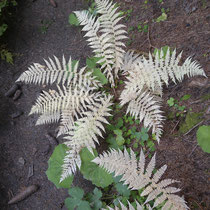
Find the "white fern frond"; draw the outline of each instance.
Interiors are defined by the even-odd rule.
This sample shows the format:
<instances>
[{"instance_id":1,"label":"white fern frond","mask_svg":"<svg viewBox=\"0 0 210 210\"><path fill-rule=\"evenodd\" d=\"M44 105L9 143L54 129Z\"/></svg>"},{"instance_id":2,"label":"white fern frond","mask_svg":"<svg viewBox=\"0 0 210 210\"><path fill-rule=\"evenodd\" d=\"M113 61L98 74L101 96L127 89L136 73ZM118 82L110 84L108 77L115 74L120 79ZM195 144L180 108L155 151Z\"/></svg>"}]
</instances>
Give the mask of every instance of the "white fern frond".
<instances>
[{"instance_id":1,"label":"white fern frond","mask_svg":"<svg viewBox=\"0 0 210 210\"><path fill-rule=\"evenodd\" d=\"M145 128L152 129L152 133L156 135L156 138L158 142L160 141L160 137L162 133L163 123L164 119L165 119L162 114L164 112L160 110L161 106L160 107L160 102L157 97L153 96L150 92L141 90L137 92L135 91L134 90L131 94L131 90L128 94L125 89L121 94L120 99L121 100L120 104L122 107L125 103L129 102L127 108L126 114L130 113L129 114L137 119L141 122L143 122Z\"/></svg>"},{"instance_id":2,"label":"white fern frond","mask_svg":"<svg viewBox=\"0 0 210 210\"><path fill-rule=\"evenodd\" d=\"M27 71L23 72L16 82L21 81L21 82L38 84L39 85L48 84L50 85L54 83L63 85L66 84L67 86L72 85L77 85L87 87L92 87L93 89L97 88L101 85L98 80L95 79L95 77L91 76L91 72L85 72L85 68L83 68L79 70L78 69L79 62L77 62L73 65L71 57L67 63L66 60L63 56L62 63L60 62L56 56L54 56L54 62L50 57L49 60L50 61L44 60L46 65L42 65L38 63L35 63L29 67Z\"/></svg>"},{"instance_id":3,"label":"white fern frond","mask_svg":"<svg viewBox=\"0 0 210 210\"><path fill-rule=\"evenodd\" d=\"M59 86L57 86L58 90L58 92L54 90L48 92L44 91L43 92L38 98L35 105L32 108L30 114L36 113L41 114L49 114L47 115L53 114L58 112L62 112L62 110L72 110L72 112L76 111L77 113L81 113L85 110L87 109L87 105L89 104L93 104L98 101L100 100L100 93L92 93L91 91L84 89L86 88L79 89L76 85L76 87L69 86L67 90L64 85L63 87L63 91Z\"/></svg>"},{"instance_id":4,"label":"white fern frond","mask_svg":"<svg viewBox=\"0 0 210 210\"><path fill-rule=\"evenodd\" d=\"M123 74L124 75L128 75L129 73L130 72L135 70L135 68L134 67L137 62L141 62L143 60L143 56L137 53L133 50L128 50L124 55L123 60L123 64L121 68L122 68Z\"/></svg>"},{"instance_id":5,"label":"white fern frond","mask_svg":"<svg viewBox=\"0 0 210 210\"><path fill-rule=\"evenodd\" d=\"M170 78L175 83L177 81L181 82L186 74L189 77L195 76L197 75L206 76L204 71L196 61L191 62L191 58L187 58L183 64L184 65L178 65L181 58L181 53L176 57L176 50L173 51L171 56L169 48L165 56L162 49L160 51L160 56L157 52L154 60L150 52L149 55L149 59L147 59L143 56L132 64L130 68L131 69L130 74L126 79L130 82L126 85L131 85L135 88L146 86L151 91L155 92L158 86L161 91L164 83L168 85ZM162 95L162 90L161 93Z\"/></svg>"},{"instance_id":6,"label":"white fern frond","mask_svg":"<svg viewBox=\"0 0 210 210\"><path fill-rule=\"evenodd\" d=\"M120 209L119 207L115 205L115 208L112 208L108 206L108 209L111 210L135 210L135 208L131 205L129 201L127 201L128 203L128 208L125 206L120 202L119 201L120 205ZM143 210L145 209L152 210L151 206L148 204L143 206L141 205L136 201L135 200L136 204L136 210ZM105 210L104 208L103 210Z\"/></svg>"},{"instance_id":7,"label":"white fern frond","mask_svg":"<svg viewBox=\"0 0 210 210\"><path fill-rule=\"evenodd\" d=\"M92 148L95 148L95 142L99 144L98 138L97 136L103 137L101 133L105 131L103 124L104 123L108 124L108 122L105 117L110 116L111 116L109 107L112 105L111 100L112 96L108 96L101 99L101 103L95 104L95 106L90 105L88 108L91 111L84 112L84 117L79 119L75 122L75 125L71 126L68 127L68 131L66 134L67 136L63 138L68 141L64 142L69 148L70 149L69 153L70 157L72 155L78 154L78 157L79 153L82 148L87 147L90 152L92 152ZM62 177L66 177L74 172L75 167L76 169L76 165L80 168L81 161L79 157L74 161L72 159L68 159L68 156L64 161L64 169L62 175ZM78 159L80 161L77 163ZM69 171L67 169L68 167Z\"/></svg>"},{"instance_id":8,"label":"white fern frond","mask_svg":"<svg viewBox=\"0 0 210 210\"><path fill-rule=\"evenodd\" d=\"M47 113L40 115L36 122L36 125L46 124L55 123L59 121L61 117L61 115L60 111L56 112L52 113L54 114L49 114Z\"/></svg>"},{"instance_id":9,"label":"white fern frond","mask_svg":"<svg viewBox=\"0 0 210 210\"><path fill-rule=\"evenodd\" d=\"M135 154L131 149L130 156L125 148L124 153L122 151L118 151L113 149L109 152L103 154L93 160L93 162L106 169L110 173L115 173L115 176L122 175L121 181L124 181L124 184L128 184L129 188L137 190L144 188L143 193L142 191L141 196L147 196L147 201L146 199L145 204L152 200L156 200L155 201L153 208L164 202L165 202L163 209L168 209L177 210L188 209L184 199L173 193L179 191L179 189L169 187L167 186L177 181L170 179L160 181L161 177L165 171L167 167L165 166L161 167L156 173L152 173L155 167L155 154L151 159L147 167L145 169L145 157L142 150L141 152L139 161L137 161Z\"/></svg>"},{"instance_id":10,"label":"white fern frond","mask_svg":"<svg viewBox=\"0 0 210 210\"><path fill-rule=\"evenodd\" d=\"M125 47L125 44L121 41L128 38L125 34L128 33L124 30L125 26L126 25L120 24L119 25L119 21L124 17L120 17L121 13L119 11L117 14L117 11L118 7L109 0L96 0L97 12L97 13L102 15L99 18L100 24L101 22L101 27L100 32L104 33L108 33L111 38L110 42L112 43L112 48L113 52L112 53L114 57L113 59L114 67L113 65L115 78L119 77L118 76L118 72L120 69L123 63L123 59L125 51L124 51L123 47Z\"/></svg>"},{"instance_id":11,"label":"white fern frond","mask_svg":"<svg viewBox=\"0 0 210 210\"><path fill-rule=\"evenodd\" d=\"M182 66L178 65L181 58L181 53L176 57L176 50L173 51L171 56L170 54L170 50L169 48L164 58L163 49L160 49L160 54L157 52L154 60L152 56L149 52L149 58L147 59L143 56L141 56L132 52L127 53L124 58L124 65L122 66L124 73L129 75L126 78L125 87L120 96L121 105L128 103L127 113L129 113L142 121L143 121L145 127L152 127L153 131L152 132L156 134L157 140L159 141L162 131L162 122L164 118L161 114L160 105L151 97L149 95L145 95L145 91L155 96L159 95L162 96L163 83L164 84L168 85L171 78L174 83L182 81L185 75L189 76L188 77L197 75L206 76L204 71L196 61L191 62L191 58L187 58Z\"/></svg>"},{"instance_id":12,"label":"white fern frond","mask_svg":"<svg viewBox=\"0 0 210 210\"><path fill-rule=\"evenodd\" d=\"M77 148L77 145L74 145L74 147L68 150L67 150L66 154L67 153L64 159L64 164L62 166L62 172L61 176L60 181L61 182L76 172L78 166L79 169L81 166L81 161L79 153L80 149L81 148Z\"/></svg>"},{"instance_id":13,"label":"white fern frond","mask_svg":"<svg viewBox=\"0 0 210 210\"><path fill-rule=\"evenodd\" d=\"M112 86L114 86L114 78L112 72L113 58L112 51L110 48L112 45L110 41L111 38L108 33L105 33L100 36L98 35L100 26L100 23L96 16L91 15L88 11L77 11L73 12L75 13L81 25L85 25L84 26L82 30L87 32L85 36L89 37L87 41L89 42L90 47L94 49L93 51L96 55L96 57L102 58L97 62L101 64L102 64L101 68L103 72L107 77Z\"/></svg>"}]
</instances>

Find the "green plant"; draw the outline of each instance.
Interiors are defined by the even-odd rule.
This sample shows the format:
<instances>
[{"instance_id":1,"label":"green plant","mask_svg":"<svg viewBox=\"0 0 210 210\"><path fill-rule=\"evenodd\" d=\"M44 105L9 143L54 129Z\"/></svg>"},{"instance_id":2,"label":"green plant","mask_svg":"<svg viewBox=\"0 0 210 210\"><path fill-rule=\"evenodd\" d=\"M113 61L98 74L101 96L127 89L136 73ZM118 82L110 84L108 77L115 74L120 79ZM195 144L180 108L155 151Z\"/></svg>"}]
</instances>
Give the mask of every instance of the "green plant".
<instances>
[{"instance_id":1,"label":"green plant","mask_svg":"<svg viewBox=\"0 0 210 210\"><path fill-rule=\"evenodd\" d=\"M161 13L162 13L155 21L158 23L162 21L163 21L167 20L167 16L166 12L164 8L161 8Z\"/></svg>"},{"instance_id":2,"label":"green plant","mask_svg":"<svg viewBox=\"0 0 210 210\"><path fill-rule=\"evenodd\" d=\"M198 129L196 134L197 138L198 145L201 147L204 152L210 153L210 126L208 126L202 125L204 126L200 126Z\"/></svg>"},{"instance_id":3,"label":"green plant","mask_svg":"<svg viewBox=\"0 0 210 210\"><path fill-rule=\"evenodd\" d=\"M179 116L183 117L187 111L186 108L186 106L182 105L181 104L182 101L188 100L191 96L192 95L187 94L185 95L181 98L180 102L172 97L169 97L171 98L167 100L167 104L171 107L173 107L175 110L176 117L180 117Z\"/></svg>"},{"instance_id":4,"label":"green plant","mask_svg":"<svg viewBox=\"0 0 210 210\"><path fill-rule=\"evenodd\" d=\"M137 26L138 31L140 32L144 31L143 32L147 33L148 31L148 24L144 24L146 23L142 24L140 22Z\"/></svg>"},{"instance_id":5,"label":"green plant","mask_svg":"<svg viewBox=\"0 0 210 210\"><path fill-rule=\"evenodd\" d=\"M49 28L53 23L53 21L49 20L41 20L40 32L44 34L46 34L48 29L49 29Z\"/></svg>"},{"instance_id":6,"label":"green plant","mask_svg":"<svg viewBox=\"0 0 210 210\"><path fill-rule=\"evenodd\" d=\"M10 16L11 16L10 7L13 7L17 5L17 2L14 0L8 1L10 0L1 0L0 3L0 39L3 36L6 31L8 27ZM7 49L5 44L0 43L0 53L1 59L6 61L8 63L13 64L13 54Z\"/></svg>"},{"instance_id":7,"label":"green plant","mask_svg":"<svg viewBox=\"0 0 210 210\"><path fill-rule=\"evenodd\" d=\"M139 151L133 152L131 148L138 149L144 143L143 149L148 148L153 151L154 147L153 139L159 142L163 127L162 123L163 119L160 103L164 84L168 85L170 79L175 83L183 81L184 76L206 75L203 70L196 61L191 62L190 58L186 59L183 65L179 65L181 54L176 57L176 49L171 52L169 48L165 54L163 48L153 57L150 52L147 58L131 51L125 52L125 45L123 40L127 38L123 25L118 22L122 19L121 13L117 12L117 6L108 0L96 0L96 15L88 11L78 11L74 12L79 23L83 26L82 30L86 32L87 40L95 55L86 60L87 67L79 68L79 61L67 60L63 57L62 62L56 57L45 61L45 65L35 63L25 72L21 75L17 81L42 85L53 85L56 89L42 92L31 110L30 114L40 114L36 124L59 122L58 135L63 137L66 147L62 146L64 156L62 163L62 175L60 171L60 163L54 172L56 150L49 162L48 176L56 185L59 177L61 184L79 169L84 177L99 187L106 188L112 185L116 188L119 194L128 193L120 184L113 184L113 178L105 170L100 168L93 160L98 160L95 142L99 144L104 132L108 134L106 140L111 148L122 149L129 146L130 156L125 152L125 156L113 150L107 156L113 153L123 162L118 164L124 169L123 161L128 160L127 166L131 164L131 168L127 167L127 171L136 175L144 170L144 156L141 151L139 164L135 156ZM160 169L151 177L155 162L154 155L146 170L146 173L142 172L141 176L136 176L141 180L134 179L139 188L145 188L141 194L149 195L145 203L155 199L153 207L161 204L165 206L177 205L175 197L182 207L186 207L182 198L172 194L179 189L171 188L164 188L174 181L157 183L167 167L165 166ZM115 88L119 83L119 76L121 72L125 75L126 81L119 98L120 104L113 104L111 90L115 93ZM73 209L79 204L88 206L84 199L84 193L77 189L78 196L71 192L71 201L67 200L67 205L74 203ZM120 108L127 103L126 115L130 114L132 116L123 116L123 120L111 115L113 105L113 113L121 113ZM135 129L135 124L144 124L141 130ZM122 197L122 205L127 205L126 197ZM152 128L152 139L151 141L148 132ZM125 178L125 184L129 182L129 177ZM113 122L109 125L108 119ZM144 182L146 185L140 187Z\"/></svg>"}]
</instances>

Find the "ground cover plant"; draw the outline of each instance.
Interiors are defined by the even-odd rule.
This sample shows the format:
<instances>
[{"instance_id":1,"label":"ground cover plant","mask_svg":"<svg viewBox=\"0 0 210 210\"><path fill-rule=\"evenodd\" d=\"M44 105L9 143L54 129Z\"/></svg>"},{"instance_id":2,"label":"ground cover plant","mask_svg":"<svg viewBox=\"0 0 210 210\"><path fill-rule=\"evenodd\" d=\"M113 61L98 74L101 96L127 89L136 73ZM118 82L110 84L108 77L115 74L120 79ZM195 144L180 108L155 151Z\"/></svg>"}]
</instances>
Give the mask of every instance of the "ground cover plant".
<instances>
[{"instance_id":1,"label":"ground cover plant","mask_svg":"<svg viewBox=\"0 0 210 210\"><path fill-rule=\"evenodd\" d=\"M151 160L144 175L144 156L142 152L138 164L135 155L129 147L134 138L133 148L137 150L136 140L148 141L149 137L148 132L150 128L153 134L151 138L160 142L164 118L161 109L161 97L163 93L164 84L168 85L170 79L175 83L183 80L185 76L206 75L198 63L188 58L180 65L181 54L176 57L176 50L170 52L169 48L164 55L163 48L153 56L150 52L148 58L131 51L125 52L125 45L123 41L126 37L126 32L123 25L119 23L122 17L117 11L117 7L108 1L96 1L97 9L92 14L87 11L75 12L78 22L82 25L88 39L90 47L94 49L95 57L86 62L88 67L78 68L79 63L70 58L67 62L64 57L61 63L57 58L45 60L45 66L36 63L20 76L19 81L43 85L56 85L57 90L44 91L38 98L36 104L32 107L31 114L36 113L41 114L36 124L59 122L58 136L65 135L65 145L58 145L49 161L48 177L59 187L65 187L69 188L76 170L80 169L85 178L92 181L98 187L105 188L114 182L112 175L108 174L106 170L97 166L96 163L105 167L110 172L115 171L115 175L124 175L125 171L118 172L100 163L94 142L99 143L98 135L102 137L102 131L107 131L103 124L108 124L107 117L111 117L111 106L113 106L112 95L118 82L120 74L124 75L125 80L123 89L120 96L120 107L127 104L126 114L132 115L124 118L126 123L135 124L141 123L145 126L136 132L133 126L131 131L122 125L122 120L118 121L115 128L109 128L114 134L109 142L122 150L126 142L127 146L124 154L111 151L124 159L132 158L129 163L133 166L132 171L137 170L137 178L133 180L138 184L144 184L137 187L131 186L136 190L146 189L135 198L141 200L136 204L140 210L140 206L149 202L151 206L169 209L187 209L184 199L174 194L180 190L172 187L165 187L175 181L169 180L161 183L161 188L157 183L167 167L165 166L154 173L155 155ZM84 199L84 193L79 189L69 190L71 198L66 201L66 205L71 209L76 207L81 208L95 205L93 201L88 204ZM96 209L110 203L98 203ZM148 196L142 203L140 195ZM112 158L104 154L110 164ZM122 205L128 205L124 196ZM149 184L153 173L152 188ZM122 179L128 184L129 177ZM131 197L132 201L131 205L135 205L135 200ZM74 198L74 202L69 201ZM71 206L75 202L75 206Z\"/></svg>"},{"instance_id":2,"label":"ground cover plant","mask_svg":"<svg viewBox=\"0 0 210 210\"><path fill-rule=\"evenodd\" d=\"M10 15L11 17L11 13L9 9L9 8L17 5L17 2L14 0L8 1L10 0L2 0L0 3L0 56L2 60L4 60L9 63L13 64L13 54L7 49L5 44L2 40L2 38L8 28L9 20L8 22Z\"/></svg>"}]
</instances>

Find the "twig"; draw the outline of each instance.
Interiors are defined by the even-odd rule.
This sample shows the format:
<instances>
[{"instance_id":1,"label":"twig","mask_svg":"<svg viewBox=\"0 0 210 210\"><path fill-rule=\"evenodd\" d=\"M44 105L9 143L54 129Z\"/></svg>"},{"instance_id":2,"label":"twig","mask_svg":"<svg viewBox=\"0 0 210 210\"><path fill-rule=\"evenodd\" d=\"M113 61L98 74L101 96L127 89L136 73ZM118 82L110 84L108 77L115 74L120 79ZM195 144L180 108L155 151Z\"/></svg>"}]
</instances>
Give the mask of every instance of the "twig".
<instances>
[{"instance_id":1,"label":"twig","mask_svg":"<svg viewBox=\"0 0 210 210\"><path fill-rule=\"evenodd\" d=\"M186 133L182 136L185 136L191 132L192 130L198 126L203 123L204 120L203 120L197 124Z\"/></svg>"},{"instance_id":2,"label":"twig","mask_svg":"<svg viewBox=\"0 0 210 210\"><path fill-rule=\"evenodd\" d=\"M171 134L172 134L178 125L180 121L181 120L178 120L171 132Z\"/></svg>"},{"instance_id":3,"label":"twig","mask_svg":"<svg viewBox=\"0 0 210 210\"><path fill-rule=\"evenodd\" d=\"M156 48L151 44L150 37L150 31L148 26L148 28L147 39L149 43L149 50L152 48Z\"/></svg>"},{"instance_id":4,"label":"twig","mask_svg":"<svg viewBox=\"0 0 210 210\"><path fill-rule=\"evenodd\" d=\"M189 155L188 157L190 157L197 147L199 145L197 144L193 149Z\"/></svg>"}]
</instances>

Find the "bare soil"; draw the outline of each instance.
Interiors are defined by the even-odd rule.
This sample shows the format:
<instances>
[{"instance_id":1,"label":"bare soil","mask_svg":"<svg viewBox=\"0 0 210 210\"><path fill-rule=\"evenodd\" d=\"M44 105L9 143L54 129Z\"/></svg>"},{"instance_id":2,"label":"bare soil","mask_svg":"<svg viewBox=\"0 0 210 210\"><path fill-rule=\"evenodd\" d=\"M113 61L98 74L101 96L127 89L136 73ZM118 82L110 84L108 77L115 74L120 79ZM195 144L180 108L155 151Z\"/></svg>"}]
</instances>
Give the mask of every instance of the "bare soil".
<instances>
[{"instance_id":1,"label":"bare soil","mask_svg":"<svg viewBox=\"0 0 210 210\"><path fill-rule=\"evenodd\" d=\"M67 195L67 190L57 188L46 178L47 162L53 150L53 146L46 139L45 134L49 132L54 136L56 126L35 126L37 116L27 116L42 87L24 85L20 88L22 93L19 99L15 101L3 95L13 85L20 74L27 69L31 62L42 63L43 59L55 55L60 59L63 55L67 57L71 55L74 59L80 60L80 65L84 67L85 57L92 55L79 28L70 26L68 22L68 16L73 11L88 7L83 0L67 0L57 1L57 8L52 7L49 1L31 1L19 1L15 19L7 34L8 47L16 54L13 66L0 60L0 179L0 209L5 210L19 209L24 210L53 210L64 209L63 203ZM169 46L177 49L177 53L183 51L183 58L190 56L201 64L209 79L210 73L210 6L208 1L204 0L200 1L196 0L191 1L183 0L165 0L163 4L155 0L149 0L147 5L143 0L118 0L122 11L132 10L131 15L125 23L128 27L135 27L128 34L132 41L129 45L128 49L136 49L141 52L153 51L155 47ZM197 127L185 135L177 135L180 123L178 119L165 122L164 133L161 143L157 147L158 165L168 164L168 168L166 176L180 181L179 186L190 208L195 209L210 209L210 170L210 157L197 146L196 135ZM176 86L172 85L165 89L163 110L167 113L171 112L166 102L169 97L179 99L187 93L193 96L183 105L195 112L204 112L202 124L210 125L210 116L207 112L210 105L209 100L201 101L201 97L206 94L210 94L209 81L199 78L186 79ZM8 206L7 202L12 196L31 184L37 184L40 188L36 193L15 205ZM81 186L87 191L92 189L91 184L78 175L75 183ZM161 8L169 9L166 20L157 24L154 20L161 15ZM149 32L138 32L137 27L140 22L149 25ZM13 119L12 115L18 111L23 111L22 115ZM29 177L29 168L33 168L33 175Z\"/></svg>"}]
</instances>

